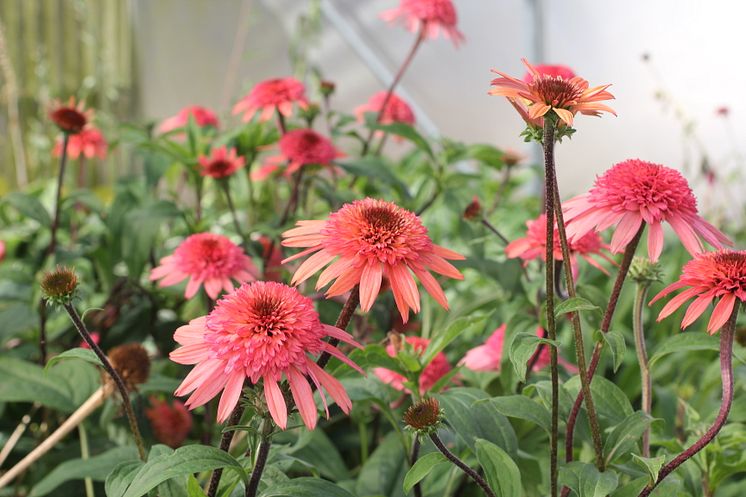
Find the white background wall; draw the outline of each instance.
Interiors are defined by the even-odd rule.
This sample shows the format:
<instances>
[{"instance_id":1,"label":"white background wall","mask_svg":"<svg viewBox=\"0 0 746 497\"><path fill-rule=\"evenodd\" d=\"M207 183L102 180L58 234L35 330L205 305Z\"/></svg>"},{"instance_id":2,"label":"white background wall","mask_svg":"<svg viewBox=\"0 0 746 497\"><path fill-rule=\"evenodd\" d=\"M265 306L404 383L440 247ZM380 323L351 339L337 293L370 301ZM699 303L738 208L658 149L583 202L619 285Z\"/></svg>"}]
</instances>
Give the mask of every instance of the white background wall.
<instances>
[{"instance_id":1,"label":"white background wall","mask_svg":"<svg viewBox=\"0 0 746 497\"><path fill-rule=\"evenodd\" d=\"M612 103L620 117L578 118L576 137L561 146L558 159L563 193L568 195L585 189L597 174L621 159L637 157L685 169L685 161L698 168L698 152L683 146L682 126L670 107L666 112L653 95L663 86L680 105L685 118L696 120L696 131L717 169L734 168L733 145L746 125L746 74L740 38L746 3L726 0L637 0L615 1L573 0L537 0L544 15L545 61L567 64L593 84L610 83L617 100ZM288 74L288 33L293 31L296 16L308 6L306 0L135 0L138 62L142 111L153 118L169 115L188 103L211 105L227 115L232 102L258 80ZM402 83L403 90L422 108L444 135L471 142L488 142L504 147L521 148L521 123L506 101L486 95L493 66L517 76L525 72L519 58L533 55L534 25L530 0L455 0L466 43L457 50L444 38L425 43ZM312 61L321 67L326 77L337 82L336 107L350 109L384 86L326 18L324 35L311 52ZM390 72L394 72L411 44L414 35L379 20L378 13L397 4L397 0L324 0L322 4L335 10ZM243 8L251 27L241 51L235 84L226 83L231 52ZM726 133L726 121L714 114L721 104L730 107L734 134ZM651 65L642 63L642 53L651 54Z\"/></svg>"}]
</instances>

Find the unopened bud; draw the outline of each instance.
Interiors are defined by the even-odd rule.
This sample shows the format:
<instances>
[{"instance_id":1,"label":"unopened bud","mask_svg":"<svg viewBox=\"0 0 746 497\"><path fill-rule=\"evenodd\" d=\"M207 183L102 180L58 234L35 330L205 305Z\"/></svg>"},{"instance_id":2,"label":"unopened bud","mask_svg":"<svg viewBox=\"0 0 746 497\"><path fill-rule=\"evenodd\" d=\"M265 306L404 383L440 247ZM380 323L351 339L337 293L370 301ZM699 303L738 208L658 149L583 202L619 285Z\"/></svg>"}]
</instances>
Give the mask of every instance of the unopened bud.
<instances>
[{"instance_id":1,"label":"unopened bud","mask_svg":"<svg viewBox=\"0 0 746 497\"><path fill-rule=\"evenodd\" d=\"M655 282L662 281L662 271L659 264L646 258L639 257L635 257L632 262L629 272L630 278L640 284L649 285Z\"/></svg>"},{"instance_id":2,"label":"unopened bud","mask_svg":"<svg viewBox=\"0 0 746 497\"><path fill-rule=\"evenodd\" d=\"M481 217L482 209L481 204L478 197L474 196L471 202L467 206L464 211L463 214L464 219L469 220L475 220Z\"/></svg>"}]
</instances>

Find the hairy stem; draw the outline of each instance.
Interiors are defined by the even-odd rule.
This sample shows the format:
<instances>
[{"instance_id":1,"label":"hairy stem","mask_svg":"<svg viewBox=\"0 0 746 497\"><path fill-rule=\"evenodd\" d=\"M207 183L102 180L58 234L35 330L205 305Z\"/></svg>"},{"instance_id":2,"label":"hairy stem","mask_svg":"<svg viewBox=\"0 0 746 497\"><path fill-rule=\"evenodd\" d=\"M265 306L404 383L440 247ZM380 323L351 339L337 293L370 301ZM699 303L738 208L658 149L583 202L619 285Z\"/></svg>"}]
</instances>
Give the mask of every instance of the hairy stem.
<instances>
[{"instance_id":1,"label":"hairy stem","mask_svg":"<svg viewBox=\"0 0 746 497\"><path fill-rule=\"evenodd\" d=\"M727 323L720 332L720 361L722 385L722 400L718 415L712 425L703 436L668 463L660 470L657 481L647 487L640 493L638 497L646 497L672 472L699 452L713 440L725 424L733 401L733 369L732 365L733 345L739 304L737 300L731 315Z\"/></svg>"},{"instance_id":2,"label":"hairy stem","mask_svg":"<svg viewBox=\"0 0 746 497\"><path fill-rule=\"evenodd\" d=\"M303 166L295 174L291 194L286 205L279 224L281 226L285 224L289 218L291 213L296 211L298 206L301 182L303 177Z\"/></svg>"},{"instance_id":3,"label":"hairy stem","mask_svg":"<svg viewBox=\"0 0 746 497\"><path fill-rule=\"evenodd\" d=\"M219 468L214 470L210 480L207 495L209 497L216 497L219 485L223 472L223 468ZM219 447L223 452L228 452L235 433L234 429L229 431L225 431L222 435ZM239 400L239 402L231 414L229 421L229 425L233 426L238 424L240 421L244 411L244 407Z\"/></svg>"},{"instance_id":4,"label":"hairy stem","mask_svg":"<svg viewBox=\"0 0 746 497\"><path fill-rule=\"evenodd\" d=\"M643 322L643 310L647 295L649 286L647 283L638 283L633 312L633 330L635 341L636 352L640 369L642 399L641 406L643 412L650 415L652 402L652 387L645 340ZM649 427L643 432L642 443L642 457L650 457L650 429Z\"/></svg>"},{"instance_id":5,"label":"hairy stem","mask_svg":"<svg viewBox=\"0 0 746 497\"><path fill-rule=\"evenodd\" d=\"M245 235L244 231L241 228L240 224L230 190L230 187L227 180L223 181L221 179L220 183L223 191L233 220L234 228L241 239L245 250L247 250L249 246L249 242Z\"/></svg>"},{"instance_id":6,"label":"hairy stem","mask_svg":"<svg viewBox=\"0 0 746 497\"><path fill-rule=\"evenodd\" d=\"M451 452L448 449L439 438L436 433L430 433L430 438L438 450L451 462L460 469L476 483L484 492L487 497L495 497L494 493L490 488L485 480L475 471L467 465Z\"/></svg>"},{"instance_id":7,"label":"hairy stem","mask_svg":"<svg viewBox=\"0 0 746 497\"><path fill-rule=\"evenodd\" d=\"M267 460L271 444L272 423L268 420L265 420L254 466L249 482L246 487L245 497L256 497L258 488Z\"/></svg>"},{"instance_id":8,"label":"hairy stem","mask_svg":"<svg viewBox=\"0 0 746 497\"><path fill-rule=\"evenodd\" d=\"M546 316L547 322L547 335L550 340L557 340L554 304L554 266L553 262L554 232L554 176L555 172L554 163L554 122L548 116L544 118L543 141L545 172L545 211L547 220L545 266ZM551 403L550 458L550 497L556 497L558 493L558 457L559 415L559 379L557 347L550 347L550 361L552 398Z\"/></svg>"},{"instance_id":9,"label":"hairy stem","mask_svg":"<svg viewBox=\"0 0 746 497\"><path fill-rule=\"evenodd\" d=\"M605 468L601 431L590 387L591 381L587 373L584 342L579 312L572 312L570 317L574 333L576 356L582 390L585 400L596 459L596 466L602 472ZM571 259L564 221L556 175L553 175L554 183L553 187L555 200L555 213L557 217L557 223L564 268L566 288L569 298L577 297L573 278Z\"/></svg>"},{"instance_id":10,"label":"hairy stem","mask_svg":"<svg viewBox=\"0 0 746 497\"><path fill-rule=\"evenodd\" d=\"M505 245L509 245L509 240L493 225L485 218L481 218L481 223L489 230L499 238Z\"/></svg>"},{"instance_id":11,"label":"hairy stem","mask_svg":"<svg viewBox=\"0 0 746 497\"><path fill-rule=\"evenodd\" d=\"M421 446L419 438L419 435L416 434L414 438L411 450L410 463L410 467L414 466L418 459L420 447ZM422 497L422 490L419 482L413 486L414 497Z\"/></svg>"},{"instance_id":12,"label":"hairy stem","mask_svg":"<svg viewBox=\"0 0 746 497\"><path fill-rule=\"evenodd\" d=\"M83 339L98 358L107 372L114 382L122 398L124 408L138 451L141 460L146 461L146 453L144 444L131 403L127 387L119 374L111 364L107 357L91 337L89 332L72 304L68 303L63 305L75 327Z\"/></svg>"},{"instance_id":13,"label":"hairy stem","mask_svg":"<svg viewBox=\"0 0 746 497\"><path fill-rule=\"evenodd\" d=\"M52 256L56 255L57 241L57 234L60 222L61 206L61 198L65 172L67 161L67 151L69 139L69 134L65 132L63 135L62 150L60 155L60 159L55 199L54 216L51 227L51 238L47 253Z\"/></svg>"},{"instance_id":14,"label":"hairy stem","mask_svg":"<svg viewBox=\"0 0 746 497\"><path fill-rule=\"evenodd\" d=\"M419 47L425 38L425 26L423 25L419 31L414 43L406 57L389 86L387 92L377 116L376 122L380 123L384 112L392 97L396 88L413 59ZM362 156L367 155L372 141L375 135L375 130L371 129L364 144L361 153Z\"/></svg>"},{"instance_id":15,"label":"hairy stem","mask_svg":"<svg viewBox=\"0 0 746 497\"><path fill-rule=\"evenodd\" d=\"M623 256L607 307L602 320L601 329L601 333L607 333L609 329L630 266L644 229L644 224L632 240L625 249ZM566 446L566 462L571 462L573 458L574 436L574 431L578 415L584 399L582 389L576 398L567 421L565 442ZM603 341L598 341L595 346L588 369L588 376L589 382L591 382L599 363L601 354L603 347ZM569 487L562 491L563 496L569 495Z\"/></svg>"}]
</instances>

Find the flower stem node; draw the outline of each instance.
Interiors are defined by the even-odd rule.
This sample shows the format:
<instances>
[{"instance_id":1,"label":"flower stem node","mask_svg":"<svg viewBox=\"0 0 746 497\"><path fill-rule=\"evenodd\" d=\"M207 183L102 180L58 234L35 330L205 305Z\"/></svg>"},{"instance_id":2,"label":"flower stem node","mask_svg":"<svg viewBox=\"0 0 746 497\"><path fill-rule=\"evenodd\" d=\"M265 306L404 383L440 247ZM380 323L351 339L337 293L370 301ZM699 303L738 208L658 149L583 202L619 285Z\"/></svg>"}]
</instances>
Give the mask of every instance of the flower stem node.
<instances>
[{"instance_id":1,"label":"flower stem node","mask_svg":"<svg viewBox=\"0 0 746 497\"><path fill-rule=\"evenodd\" d=\"M409 428L420 434L427 434L434 433L442 421L444 416L443 410L440 407L437 399L430 397L414 404L407 409L404 414L403 419L407 426Z\"/></svg>"},{"instance_id":2,"label":"flower stem node","mask_svg":"<svg viewBox=\"0 0 746 497\"><path fill-rule=\"evenodd\" d=\"M75 294L78 284L78 279L73 268L61 266L57 266L55 270L45 273L40 284L45 299L56 304L66 304L71 302Z\"/></svg>"}]
</instances>

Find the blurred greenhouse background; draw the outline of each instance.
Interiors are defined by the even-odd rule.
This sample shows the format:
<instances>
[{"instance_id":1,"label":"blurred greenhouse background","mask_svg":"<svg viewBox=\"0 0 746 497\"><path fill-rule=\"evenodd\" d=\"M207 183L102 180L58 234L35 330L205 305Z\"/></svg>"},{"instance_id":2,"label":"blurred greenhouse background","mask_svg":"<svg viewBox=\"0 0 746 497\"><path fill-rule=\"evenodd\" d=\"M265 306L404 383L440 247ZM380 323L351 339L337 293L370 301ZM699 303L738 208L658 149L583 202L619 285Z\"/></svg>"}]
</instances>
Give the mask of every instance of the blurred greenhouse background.
<instances>
[{"instance_id":1,"label":"blurred greenhouse background","mask_svg":"<svg viewBox=\"0 0 746 497\"><path fill-rule=\"evenodd\" d=\"M378 15L398 2L389 0L0 0L0 80L1 88L0 123L1 193L50 174L55 168L51 155L53 130L45 118L45 109L53 98L81 97L97 110L97 120L110 144L116 145L124 122L160 121L188 104L207 105L229 120L231 106L255 81L288 74L334 81L338 87L332 106L348 112L386 85L412 43L411 33L387 25ZM461 0L456 2L465 43L457 49L443 38L423 46L401 86L401 93L414 104L420 128L426 133L521 150L530 155L518 135L522 127L505 101L487 96L492 67L514 74L523 72L519 58L569 65L594 84L611 83L618 117L580 125L584 131L562 148L559 164L563 190L569 195L588 187L596 173L621 160L635 156L682 169L697 186L703 203L717 203L726 210L740 207L740 194L729 180L744 166L738 138L746 125L746 102L739 96L746 85L746 69L739 63L733 37L746 10L746 5L734 2L686 0L599 2L588 0ZM105 161L100 161L87 180L104 187L137 165L125 147L114 147Z\"/></svg>"}]
</instances>

